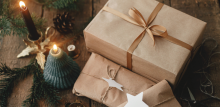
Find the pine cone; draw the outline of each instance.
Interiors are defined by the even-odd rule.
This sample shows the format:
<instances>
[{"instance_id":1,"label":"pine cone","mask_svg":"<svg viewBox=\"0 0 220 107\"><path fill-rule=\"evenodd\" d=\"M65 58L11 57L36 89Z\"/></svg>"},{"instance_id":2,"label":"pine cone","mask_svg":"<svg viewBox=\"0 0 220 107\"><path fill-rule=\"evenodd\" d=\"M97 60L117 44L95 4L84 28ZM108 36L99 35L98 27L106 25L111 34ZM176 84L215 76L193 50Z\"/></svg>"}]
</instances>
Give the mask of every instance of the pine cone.
<instances>
[{"instance_id":1,"label":"pine cone","mask_svg":"<svg viewBox=\"0 0 220 107\"><path fill-rule=\"evenodd\" d=\"M58 14L57 15L54 19L53 17L53 22L55 26L56 30L63 34L67 34L72 32L74 23L74 18L71 17L68 12L64 12L62 15Z\"/></svg>"}]
</instances>

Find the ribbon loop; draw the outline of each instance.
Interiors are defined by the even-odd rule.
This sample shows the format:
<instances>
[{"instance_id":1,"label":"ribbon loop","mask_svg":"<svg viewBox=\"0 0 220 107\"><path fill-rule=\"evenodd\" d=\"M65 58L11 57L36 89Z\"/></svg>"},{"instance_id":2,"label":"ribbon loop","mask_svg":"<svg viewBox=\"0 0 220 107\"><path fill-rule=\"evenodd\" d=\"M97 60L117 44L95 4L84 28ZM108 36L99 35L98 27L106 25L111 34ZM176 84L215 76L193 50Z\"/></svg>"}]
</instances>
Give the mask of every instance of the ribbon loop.
<instances>
[{"instance_id":1,"label":"ribbon loop","mask_svg":"<svg viewBox=\"0 0 220 107\"><path fill-rule=\"evenodd\" d=\"M168 34L166 28L162 26L158 25L154 25L149 27L150 31L152 31L152 34L156 36L160 36L165 38L166 36L167 38Z\"/></svg>"},{"instance_id":2,"label":"ribbon loop","mask_svg":"<svg viewBox=\"0 0 220 107\"><path fill-rule=\"evenodd\" d=\"M132 7L129 11L129 14L139 25L143 27L147 27L147 23L145 21L143 17L138 10L133 7L133 9Z\"/></svg>"},{"instance_id":3,"label":"ribbon loop","mask_svg":"<svg viewBox=\"0 0 220 107\"><path fill-rule=\"evenodd\" d=\"M160 25L157 25L149 26L153 21L159 12L162 8L164 4L160 3L158 3L158 4L151 14L150 15L146 22L145 20L141 13L135 8L131 8L128 13L129 13L130 17L124 14L117 11L106 6L103 7L103 10L107 11L117 16L118 16L127 21L138 26L140 26L144 28L143 32L136 38L127 51L127 68L131 70L132 70L132 54L139 44L143 38L146 32L148 33L148 34L151 38L153 42L153 45L155 45L154 35L155 36L159 36L164 38L173 43L183 47L191 51L192 50L192 46L182 41L168 35L166 28Z\"/></svg>"}]
</instances>

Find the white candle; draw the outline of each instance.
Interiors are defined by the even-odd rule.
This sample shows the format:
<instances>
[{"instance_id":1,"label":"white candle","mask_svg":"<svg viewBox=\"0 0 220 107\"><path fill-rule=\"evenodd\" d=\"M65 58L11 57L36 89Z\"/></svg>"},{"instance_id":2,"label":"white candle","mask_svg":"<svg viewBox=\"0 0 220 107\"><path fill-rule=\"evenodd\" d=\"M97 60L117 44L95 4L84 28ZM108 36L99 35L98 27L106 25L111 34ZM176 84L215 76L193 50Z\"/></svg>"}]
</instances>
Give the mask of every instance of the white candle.
<instances>
[{"instance_id":1,"label":"white candle","mask_svg":"<svg viewBox=\"0 0 220 107\"><path fill-rule=\"evenodd\" d=\"M61 49L55 45L54 45L52 49L51 48L50 53L53 57L58 58L62 57L63 53L62 49Z\"/></svg>"}]
</instances>

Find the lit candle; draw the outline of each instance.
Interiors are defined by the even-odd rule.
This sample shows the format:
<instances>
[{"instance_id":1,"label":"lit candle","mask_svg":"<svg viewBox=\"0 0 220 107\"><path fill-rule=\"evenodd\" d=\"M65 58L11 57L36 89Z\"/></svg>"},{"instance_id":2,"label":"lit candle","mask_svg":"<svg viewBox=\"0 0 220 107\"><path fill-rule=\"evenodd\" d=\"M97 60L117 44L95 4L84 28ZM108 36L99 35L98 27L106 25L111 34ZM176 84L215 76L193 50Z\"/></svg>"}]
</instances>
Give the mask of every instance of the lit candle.
<instances>
[{"instance_id":1,"label":"lit candle","mask_svg":"<svg viewBox=\"0 0 220 107\"><path fill-rule=\"evenodd\" d=\"M50 54L55 58L58 59L62 57L64 53L62 50L63 49L61 49L55 45L52 46L54 47L50 50Z\"/></svg>"},{"instance_id":2,"label":"lit candle","mask_svg":"<svg viewBox=\"0 0 220 107\"><path fill-rule=\"evenodd\" d=\"M55 46L54 44L53 49L54 54L56 54L58 51L56 44Z\"/></svg>"},{"instance_id":3,"label":"lit candle","mask_svg":"<svg viewBox=\"0 0 220 107\"><path fill-rule=\"evenodd\" d=\"M63 50L55 45L53 45L55 46L51 49L47 58L46 65L44 70L43 73L45 81L52 85L54 87L58 89L63 89L68 88L73 86L80 73L80 68L76 62L72 60L72 58L67 55Z\"/></svg>"},{"instance_id":4,"label":"lit candle","mask_svg":"<svg viewBox=\"0 0 220 107\"><path fill-rule=\"evenodd\" d=\"M19 2L20 8L20 10L22 14L23 18L29 32L29 39L34 40L38 40L40 36L38 32L37 31L32 19L28 9L25 5L26 4L22 1Z\"/></svg>"}]
</instances>

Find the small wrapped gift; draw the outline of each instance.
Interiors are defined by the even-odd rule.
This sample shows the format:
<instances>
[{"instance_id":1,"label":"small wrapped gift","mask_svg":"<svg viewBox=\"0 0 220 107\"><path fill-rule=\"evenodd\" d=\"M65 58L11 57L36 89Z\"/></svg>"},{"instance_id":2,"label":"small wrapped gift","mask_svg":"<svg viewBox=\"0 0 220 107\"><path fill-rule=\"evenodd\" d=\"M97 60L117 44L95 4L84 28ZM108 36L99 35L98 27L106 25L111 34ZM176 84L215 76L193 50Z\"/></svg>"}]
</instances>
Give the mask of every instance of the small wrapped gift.
<instances>
[{"instance_id":1,"label":"small wrapped gift","mask_svg":"<svg viewBox=\"0 0 220 107\"><path fill-rule=\"evenodd\" d=\"M144 77L130 71L112 62L97 54L93 53L85 66L77 80L74 85L73 89L73 93L79 96L85 96L101 103L103 103L111 107L116 107L125 103L126 103L127 99L126 93L128 93L135 96L136 95L144 91L144 95L143 100L147 105L151 106L164 105L163 107L171 107L170 104L173 107L181 107L175 98L169 85L165 80L157 84ZM120 87L115 87L110 83L106 81L110 80L114 81L117 85L118 83Z\"/></svg>"},{"instance_id":2,"label":"small wrapped gift","mask_svg":"<svg viewBox=\"0 0 220 107\"><path fill-rule=\"evenodd\" d=\"M196 48L200 44L202 37L201 35L206 25L206 23L193 17L179 11L154 0L109 0L103 8L96 16L93 20L87 27L84 31L85 39L88 50L98 53L131 70L156 82L166 79L173 84L177 84L181 77L187 65L192 54Z\"/></svg>"},{"instance_id":3,"label":"small wrapped gift","mask_svg":"<svg viewBox=\"0 0 220 107\"><path fill-rule=\"evenodd\" d=\"M162 80L162 81L158 83L152 87L148 89L143 92L143 100L142 98L143 102L144 102L150 107L181 107L181 106L174 96L173 97L173 93L170 86L169 85L166 80ZM127 101L123 103L118 106L119 107L123 107L129 102Z\"/></svg>"}]
</instances>

